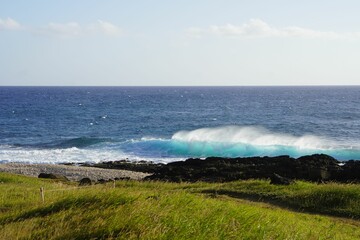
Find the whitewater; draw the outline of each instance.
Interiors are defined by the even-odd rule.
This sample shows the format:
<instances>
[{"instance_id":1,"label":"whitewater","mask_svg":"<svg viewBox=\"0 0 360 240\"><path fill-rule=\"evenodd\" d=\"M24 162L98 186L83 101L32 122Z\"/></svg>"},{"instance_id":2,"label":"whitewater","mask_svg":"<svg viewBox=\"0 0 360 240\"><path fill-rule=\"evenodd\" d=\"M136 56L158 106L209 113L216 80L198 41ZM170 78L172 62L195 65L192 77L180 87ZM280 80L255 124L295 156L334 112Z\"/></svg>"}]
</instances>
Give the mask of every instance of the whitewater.
<instances>
[{"instance_id":1,"label":"whitewater","mask_svg":"<svg viewBox=\"0 0 360 240\"><path fill-rule=\"evenodd\" d=\"M340 160L360 159L360 87L149 87L0 87L0 162L52 163L69 163L111 161L124 159L160 162L169 162L194 157L204 158L211 156L234 157L269 156L288 155L294 157L318 153L328 154Z\"/></svg>"}]
</instances>

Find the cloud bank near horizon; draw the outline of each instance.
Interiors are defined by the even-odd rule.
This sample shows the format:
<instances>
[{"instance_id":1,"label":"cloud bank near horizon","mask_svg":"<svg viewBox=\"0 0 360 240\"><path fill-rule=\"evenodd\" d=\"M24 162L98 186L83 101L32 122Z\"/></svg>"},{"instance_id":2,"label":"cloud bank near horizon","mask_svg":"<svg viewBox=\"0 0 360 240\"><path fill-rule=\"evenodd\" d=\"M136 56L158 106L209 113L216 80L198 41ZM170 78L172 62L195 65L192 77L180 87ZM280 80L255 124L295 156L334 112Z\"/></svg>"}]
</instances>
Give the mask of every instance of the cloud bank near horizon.
<instances>
[{"instance_id":1,"label":"cloud bank near horizon","mask_svg":"<svg viewBox=\"0 0 360 240\"><path fill-rule=\"evenodd\" d=\"M118 26L114 24L107 21L102 20L98 20L94 23L82 25L77 22L59 23L50 22L46 26L40 27L36 27L24 26L19 23L15 20L11 18L3 19L0 18L0 30L15 30L29 32L35 34L45 35L49 36L66 37L77 37L89 35L96 35L119 36L123 33L122 29Z\"/></svg>"},{"instance_id":2,"label":"cloud bank near horizon","mask_svg":"<svg viewBox=\"0 0 360 240\"><path fill-rule=\"evenodd\" d=\"M198 38L208 36L213 36L239 38L264 38L275 37L279 38L290 37L312 39L320 38L327 39L360 39L360 32L346 32L342 33L333 31L321 31L297 26L275 27L260 19L254 18L242 24L238 25L231 24L219 25L213 25L204 28L194 27L190 27L185 30L187 35ZM62 37L66 38L93 35L119 36L123 35L123 29L116 25L110 22L102 20L97 20L95 23L81 24L75 21L73 22L59 23L51 22L44 26L35 26L37 27L26 26L21 24L12 18L9 17L5 19L0 18L0 30L23 31L42 35Z\"/></svg>"},{"instance_id":3,"label":"cloud bank near horizon","mask_svg":"<svg viewBox=\"0 0 360 240\"><path fill-rule=\"evenodd\" d=\"M224 25L213 25L209 27L205 28L201 28L193 27L187 29L186 31L190 36L199 37L213 35L224 37L253 38L278 37L298 37L311 39L315 38L340 39L360 39L360 32L352 32L342 33L331 31L320 31L296 26L280 27L275 27L260 19L250 19L249 21L239 25L228 24Z\"/></svg>"},{"instance_id":4,"label":"cloud bank near horizon","mask_svg":"<svg viewBox=\"0 0 360 240\"><path fill-rule=\"evenodd\" d=\"M99 20L95 23L88 24L86 25L82 25L76 22L62 23L50 23L46 26L37 30L40 34L60 36L61 37L74 37L95 34L100 34L110 36L120 36L122 33L122 29L119 27L109 22L101 20Z\"/></svg>"}]
</instances>

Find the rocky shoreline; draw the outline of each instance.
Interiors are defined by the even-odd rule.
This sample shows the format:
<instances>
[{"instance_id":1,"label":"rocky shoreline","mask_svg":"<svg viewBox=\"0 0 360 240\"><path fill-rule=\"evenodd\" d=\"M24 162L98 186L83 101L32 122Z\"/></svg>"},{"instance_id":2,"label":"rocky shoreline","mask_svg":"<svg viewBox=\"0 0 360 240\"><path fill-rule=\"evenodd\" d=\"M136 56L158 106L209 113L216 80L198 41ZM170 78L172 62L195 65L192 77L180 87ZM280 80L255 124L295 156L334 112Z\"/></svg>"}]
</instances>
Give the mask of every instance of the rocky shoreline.
<instances>
[{"instance_id":1,"label":"rocky shoreline","mask_svg":"<svg viewBox=\"0 0 360 240\"><path fill-rule=\"evenodd\" d=\"M14 163L0 164L0 172L9 172L31 176L37 176L41 173L51 173L65 176L70 180L78 181L83 178L89 178L95 181L99 180L120 179L151 180L178 182L194 182L198 181L213 182L225 182L237 180L256 179L271 179L272 182L279 184L289 184L294 180L303 180L317 182L324 182L331 181L347 183L360 183L360 160L353 160L341 162L330 156L322 154L315 154L298 158L293 158L288 156L266 157L233 158L211 157L205 159L191 158L184 161L173 162L166 164L143 161L134 162L126 160L103 162L95 164L82 163L80 166L72 164L61 165L43 164L26 164Z\"/></svg>"},{"instance_id":2,"label":"rocky shoreline","mask_svg":"<svg viewBox=\"0 0 360 240\"><path fill-rule=\"evenodd\" d=\"M105 169L93 167L93 168L78 166L63 165L49 164L34 164L12 163L5 163L0 165L0 172L6 172L25 175L27 176L38 177L42 173L53 174L59 176L63 176L72 181L79 181L84 178L88 178L94 181L114 179L129 179L140 180L150 175L150 174L125 170Z\"/></svg>"},{"instance_id":3,"label":"rocky shoreline","mask_svg":"<svg viewBox=\"0 0 360 240\"><path fill-rule=\"evenodd\" d=\"M277 176L285 178L289 180L297 180L295 179L317 182L333 181L340 182L360 182L360 161L353 160L341 162L330 156L323 154L313 154L315 155L303 156L298 158L294 158L287 156L265 157L232 158L210 157L205 159L191 158L184 161L173 162L166 164L161 164L142 161L140 162L132 162L124 160L98 163L90 166L101 168L116 169L122 169L152 173L144 179L146 180L155 180L177 182L183 181L190 182L202 181L211 182L224 182L242 179L272 179Z\"/></svg>"}]
</instances>

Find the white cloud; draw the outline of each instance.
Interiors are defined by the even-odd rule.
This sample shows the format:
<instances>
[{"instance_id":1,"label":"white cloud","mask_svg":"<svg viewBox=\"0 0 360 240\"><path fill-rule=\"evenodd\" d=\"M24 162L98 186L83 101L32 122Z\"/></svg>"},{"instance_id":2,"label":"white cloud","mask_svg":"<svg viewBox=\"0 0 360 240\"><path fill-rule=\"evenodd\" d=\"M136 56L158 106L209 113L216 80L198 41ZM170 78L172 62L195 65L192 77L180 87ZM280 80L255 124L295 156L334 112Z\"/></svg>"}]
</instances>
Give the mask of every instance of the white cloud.
<instances>
[{"instance_id":1,"label":"white cloud","mask_svg":"<svg viewBox=\"0 0 360 240\"><path fill-rule=\"evenodd\" d=\"M68 38L71 37L78 37L90 35L97 35L118 36L122 34L122 29L119 27L107 21L99 20L97 22L88 24L82 25L76 22L60 23L54 23L52 22L43 27L22 26L16 21L10 18L4 19L0 19L0 30L20 30L26 32L44 35L60 37Z\"/></svg>"},{"instance_id":2,"label":"white cloud","mask_svg":"<svg viewBox=\"0 0 360 240\"><path fill-rule=\"evenodd\" d=\"M314 38L360 38L360 33L355 32L351 33L342 33L322 31L318 31L306 28L294 26L285 27L281 28L272 26L265 22L259 19L251 19L251 20L241 25L235 25L229 24L221 26L214 25L209 27L205 29L199 28L191 28L187 29L187 33L192 36L199 37L205 35L213 35L233 37L255 38L258 37L291 37Z\"/></svg>"},{"instance_id":3,"label":"white cloud","mask_svg":"<svg viewBox=\"0 0 360 240\"><path fill-rule=\"evenodd\" d=\"M94 34L106 35L111 36L117 36L121 34L121 29L117 26L111 23L102 20L98 20L97 22L92 24L82 25L76 22L62 23L49 23L46 27L42 28L39 32L43 34L53 35L63 37L76 37L89 35Z\"/></svg>"},{"instance_id":4,"label":"white cloud","mask_svg":"<svg viewBox=\"0 0 360 240\"><path fill-rule=\"evenodd\" d=\"M236 36L267 36L278 35L280 34L279 30L271 27L266 23L261 20L257 19L252 19L247 23L245 23L240 26L236 26L234 25L228 24L224 26L211 26L210 29L210 33L217 34L217 35Z\"/></svg>"},{"instance_id":5,"label":"white cloud","mask_svg":"<svg viewBox=\"0 0 360 240\"><path fill-rule=\"evenodd\" d=\"M17 22L14 20L10 18L4 19L4 20L0 18L0 30L17 30L21 28L21 25Z\"/></svg>"}]
</instances>

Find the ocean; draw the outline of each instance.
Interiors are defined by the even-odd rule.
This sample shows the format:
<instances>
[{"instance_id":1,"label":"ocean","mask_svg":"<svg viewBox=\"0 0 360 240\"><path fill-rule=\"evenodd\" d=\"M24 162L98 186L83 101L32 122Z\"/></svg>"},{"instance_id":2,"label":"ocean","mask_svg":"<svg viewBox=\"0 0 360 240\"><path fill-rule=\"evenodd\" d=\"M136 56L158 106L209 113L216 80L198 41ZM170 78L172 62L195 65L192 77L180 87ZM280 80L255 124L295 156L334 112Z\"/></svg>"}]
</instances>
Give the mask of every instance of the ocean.
<instances>
[{"instance_id":1,"label":"ocean","mask_svg":"<svg viewBox=\"0 0 360 240\"><path fill-rule=\"evenodd\" d=\"M52 163L113 161L122 159L167 162L182 160L191 157L206 157L210 156L237 157L289 155L293 157L318 153L328 154L340 160L360 159L360 86L330 86L328 87L0 87L0 162Z\"/></svg>"}]
</instances>

